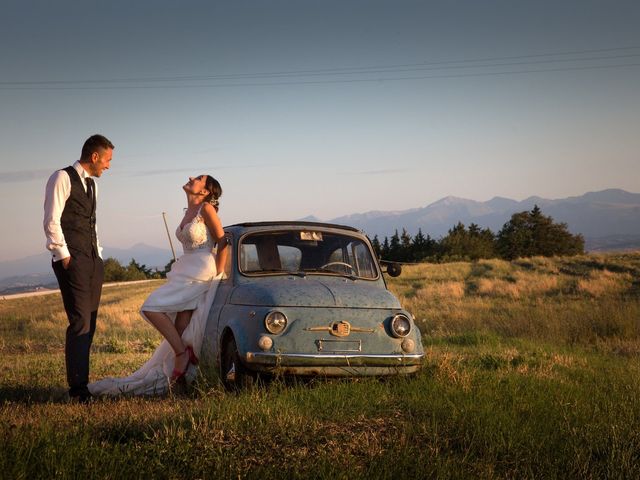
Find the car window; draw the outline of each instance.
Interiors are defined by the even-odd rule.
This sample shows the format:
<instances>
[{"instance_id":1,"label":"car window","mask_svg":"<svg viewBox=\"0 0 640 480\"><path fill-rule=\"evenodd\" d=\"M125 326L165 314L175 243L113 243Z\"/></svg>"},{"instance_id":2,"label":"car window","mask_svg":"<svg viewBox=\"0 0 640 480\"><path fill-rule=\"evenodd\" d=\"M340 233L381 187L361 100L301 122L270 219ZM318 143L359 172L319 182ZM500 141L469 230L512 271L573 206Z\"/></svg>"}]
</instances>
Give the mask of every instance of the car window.
<instances>
[{"instance_id":1,"label":"car window","mask_svg":"<svg viewBox=\"0 0 640 480\"><path fill-rule=\"evenodd\" d=\"M369 244L359 238L346 235L316 231L297 230L278 232L258 232L245 236L241 241L239 253L239 266L242 273L251 275L295 273L301 274L338 275L373 279L378 277L378 269Z\"/></svg>"},{"instance_id":2,"label":"car window","mask_svg":"<svg viewBox=\"0 0 640 480\"><path fill-rule=\"evenodd\" d=\"M232 269L233 247L233 236L230 232L225 232L225 235L227 244L224 250L224 260L223 267L225 275L224 276L225 279L230 277ZM216 256L218 253L216 250Z\"/></svg>"},{"instance_id":3,"label":"car window","mask_svg":"<svg viewBox=\"0 0 640 480\"><path fill-rule=\"evenodd\" d=\"M241 250L241 270L244 272L257 272L271 270L297 271L300 267L301 257L301 252L298 248L282 245L275 245L275 250L273 250L274 246L268 246L266 241L256 243L243 243Z\"/></svg>"},{"instance_id":4,"label":"car window","mask_svg":"<svg viewBox=\"0 0 640 480\"><path fill-rule=\"evenodd\" d=\"M293 247L282 245L278 245L278 252L280 259L282 267L285 270L291 271L292 270L298 270L300 267L302 254L300 249Z\"/></svg>"},{"instance_id":5,"label":"car window","mask_svg":"<svg viewBox=\"0 0 640 480\"><path fill-rule=\"evenodd\" d=\"M281 274L286 273L336 275L342 275L373 279L378 277L378 270L369 245L358 237L317 231L296 230L277 232L257 232L246 236L242 239L239 252L239 266L242 273L249 274Z\"/></svg>"}]
</instances>

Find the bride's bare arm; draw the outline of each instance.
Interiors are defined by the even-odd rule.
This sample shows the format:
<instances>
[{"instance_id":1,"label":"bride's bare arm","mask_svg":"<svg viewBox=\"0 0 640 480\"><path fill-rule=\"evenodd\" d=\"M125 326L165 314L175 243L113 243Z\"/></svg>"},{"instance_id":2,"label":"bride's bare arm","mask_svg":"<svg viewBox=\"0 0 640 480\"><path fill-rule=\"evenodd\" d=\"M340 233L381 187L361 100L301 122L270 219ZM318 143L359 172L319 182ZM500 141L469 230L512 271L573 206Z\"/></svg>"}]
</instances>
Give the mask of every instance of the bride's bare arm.
<instances>
[{"instance_id":1,"label":"bride's bare arm","mask_svg":"<svg viewBox=\"0 0 640 480\"><path fill-rule=\"evenodd\" d=\"M216 260L216 269L218 273L222 272L226 263L227 249L227 243L225 239L224 231L220 220L214 207L210 204L207 203L202 206L201 214L212 237L218 245Z\"/></svg>"}]
</instances>

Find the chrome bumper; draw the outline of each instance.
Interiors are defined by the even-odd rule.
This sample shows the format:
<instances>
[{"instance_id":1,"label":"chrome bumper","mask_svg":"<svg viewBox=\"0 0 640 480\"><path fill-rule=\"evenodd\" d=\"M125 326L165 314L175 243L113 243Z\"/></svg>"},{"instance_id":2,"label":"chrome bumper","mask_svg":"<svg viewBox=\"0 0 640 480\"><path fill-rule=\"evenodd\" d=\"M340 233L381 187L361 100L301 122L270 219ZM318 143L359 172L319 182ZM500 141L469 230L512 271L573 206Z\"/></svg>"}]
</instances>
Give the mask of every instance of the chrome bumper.
<instances>
[{"instance_id":1,"label":"chrome bumper","mask_svg":"<svg viewBox=\"0 0 640 480\"><path fill-rule=\"evenodd\" d=\"M276 353L268 352L247 352L245 360L248 365L275 367L341 367L420 367L424 357L424 353L414 354L341 354L335 353L315 354Z\"/></svg>"}]
</instances>

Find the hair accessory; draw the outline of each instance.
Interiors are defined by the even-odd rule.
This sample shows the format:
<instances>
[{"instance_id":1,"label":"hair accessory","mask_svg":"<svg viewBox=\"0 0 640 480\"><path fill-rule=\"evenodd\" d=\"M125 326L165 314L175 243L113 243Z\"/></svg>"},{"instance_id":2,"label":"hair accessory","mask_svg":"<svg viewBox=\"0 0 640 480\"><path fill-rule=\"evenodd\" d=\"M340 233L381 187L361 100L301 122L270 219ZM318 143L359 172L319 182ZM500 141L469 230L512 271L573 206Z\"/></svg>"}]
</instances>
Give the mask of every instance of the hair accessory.
<instances>
[{"instance_id":1,"label":"hair accessory","mask_svg":"<svg viewBox=\"0 0 640 480\"><path fill-rule=\"evenodd\" d=\"M215 207L217 207L219 204L219 200L217 198L213 198L213 196L209 202L209 203Z\"/></svg>"}]
</instances>

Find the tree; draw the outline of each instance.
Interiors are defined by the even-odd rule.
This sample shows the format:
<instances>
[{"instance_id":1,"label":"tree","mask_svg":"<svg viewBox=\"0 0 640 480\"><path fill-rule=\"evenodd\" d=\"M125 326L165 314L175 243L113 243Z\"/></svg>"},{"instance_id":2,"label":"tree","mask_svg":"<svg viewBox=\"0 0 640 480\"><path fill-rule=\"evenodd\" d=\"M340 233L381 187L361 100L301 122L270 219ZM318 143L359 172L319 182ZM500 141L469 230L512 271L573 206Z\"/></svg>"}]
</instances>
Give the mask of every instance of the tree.
<instances>
[{"instance_id":1,"label":"tree","mask_svg":"<svg viewBox=\"0 0 640 480\"><path fill-rule=\"evenodd\" d=\"M400 259L401 250L400 237L396 228L394 235L391 237L389 245L388 258L390 260L399 261Z\"/></svg>"},{"instance_id":2,"label":"tree","mask_svg":"<svg viewBox=\"0 0 640 480\"><path fill-rule=\"evenodd\" d=\"M412 254L411 261L418 262L424 261L426 258L435 256L437 253L437 242L428 235L425 237L420 228L419 228L418 232L413 239L411 247L411 252Z\"/></svg>"},{"instance_id":3,"label":"tree","mask_svg":"<svg viewBox=\"0 0 640 480\"><path fill-rule=\"evenodd\" d=\"M164 273L162 272L155 272L148 268L143 264L138 264L135 259L131 259L130 263L125 267L122 266L117 259L110 257L104 261L104 282L139 280L151 278L158 278L158 273Z\"/></svg>"},{"instance_id":4,"label":"tree","mask_svg":"<svg viewBox=\"0 0 640 480\"><path fill-rule=\"evenodd\" d=\"M404 227L402 233L400 237L400 247L398 257L398 261L412 261L412 238Z\"/></svg>"},{"instance_id":5,"label":"tree","mask_svg":"<svg viewBox=\"0 0 640 480\"><path fill-rule=\"evenodd\" d=\"M377 258L379 258L382 256L381 253L382 246L381 245L377 235L376 234L371 242L372 246L372 247Z\"/></svg>"},{"instance_id":6,"label":"tree","mask_svg":"<svg viewBox=\"0 0 640 480\"><path fill-rule=\"evenodd\" d=\"M165 266L163 270L159 271L160 277L162 278L166 278L167 273L170 271L173 264L176 260L172 258Z\"/></svg>"},{"instance_id":7,"label":"tree","mask_svg":"<svg viewBox=\"0 0 640 480\"><path fill-rule=\"evenodd\" d=\"M574 235L569 232L566 223L554 223L552 217L543 215L540 208L536 204L530 212L525 211L514 214L498 233L496 247L502 258L513 259L520 257L564 255L574 255L584 253L584 239L581 234Z\"/></svg>"},{"instance_id":8,"label":"tree","mask_svg":"<svg viewBox=\"0 0 640 480\"><path fill-rule=\"evenodd\" d=\"M483 258L491 258L495 257L495 235L489 228L481 229L477 224L473 223L469 225L468 234L468 255L471 260L475 260Z\"/></svg>"},{"instance_id":9,"label":"tree","mask_svg":"<svg viewBox=\"0 0 640 480\"><path fill-rule=\"evenodd\" d=\"M449 233L440 241L441 250L443 255L451 259L462 259L477 260L483 258L491 258L495 256L494 235L490 228L482 229L475 223L470 224L468 229L460 222L447 232Z\"/></svg>"},{"instance_id":10,"label":"tree","mask_svg":"<svg viewBox=\"0 0 640 480\"><path fill-rule=\"evenodd\" d=\"M465 259L469 258L468 251L468 233L463 223L459 222L453 228L449 229L448 234L440 240L442 252L445 256L454 259Z\"/></svg>"},{"instance_id":11,"label":"tree","mask_svg":"<svg viewBox=\"0 0 640 480\"><path fill-rule=\"evenodd\" d=\"M127 280L140 280L152 277L151 276L151 270L146 267L146 265L140 265L132 258L129 264L126 268L127 276Z\"/></svg>"},{"instance_id":12,"label":"tree","mask_svg":"<svg viewBox=\"0 0 640 480\"><path fill-rule=\"evenodd\" d=\"M381 247L381 258L386 259L388 259L390 250L390 246L388 238L385 235L384 241Z\"/></svg>"},{"instance_id":13,"label":"tree","mask_svg":"<svg viewBox=\"0 0 640 480\"><path fill-rule=\"evenodd\" d=\"M107 282L120 281L124 281L126 276L125 268L114 258L110 257L104 260L104 281Z\"/></svg>"}]
</instances>

